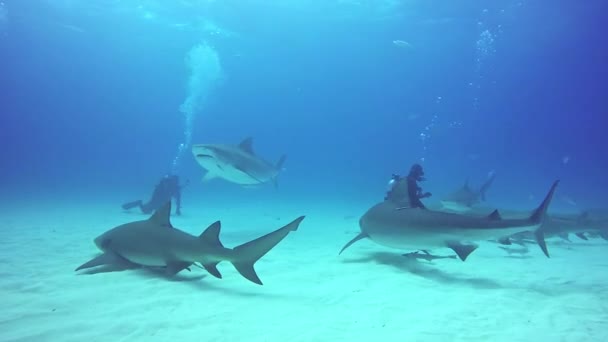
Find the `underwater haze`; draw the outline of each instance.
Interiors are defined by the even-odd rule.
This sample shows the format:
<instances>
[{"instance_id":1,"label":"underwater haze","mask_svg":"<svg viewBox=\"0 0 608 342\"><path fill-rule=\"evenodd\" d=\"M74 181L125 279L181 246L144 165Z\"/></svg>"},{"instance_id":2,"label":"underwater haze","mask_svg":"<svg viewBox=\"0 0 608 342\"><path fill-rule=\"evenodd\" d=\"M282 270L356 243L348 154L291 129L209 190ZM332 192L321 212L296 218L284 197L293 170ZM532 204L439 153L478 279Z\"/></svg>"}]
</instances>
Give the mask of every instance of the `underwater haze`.
<instances>
[{"instance_id":1,"label":"underwater haze","mask_svg":"<svg viewBox=\"0 0 608 342\"><path fill-rule=\"evenodd\" d=\"M602 37L603 2L467 1L179 1L3 1L1 43L3 154L3 186L16 197L25 190L62 196L67 193L106 193L150 183L171 170L195 181L192 192L206 192L197 184L202 174L185 146L183 154L177 151L181 143L226 142L236 143L251 135L257 149L274 161L283 153L289 154L280 183L282 190L299 197L333 196L337 190L349 195L381 196L390 173L406 173L413 162L424 163L430 188L437 193L467 178L482 179L492 169L501 175L493 190L512 202L533 195L538 197L556 176L564 181L560 190L588 205L605 200L606 178L605 128L606 52ZM236 191L229 186L217 191Z\"/></svg>"},{"instance_id":2,"label":"underwater haze","mask_svg":"<svg viewBox=\"0 0 608 342\"><path fill-rule=\"evenodd\" d=\"M12 298L12 309L1 309L2 341L81 340L200 340L205 331L209 340L311 341L378 340L542 340L539 332L553 329L552 338L573 341L603 340L608 318L605 305L573 319L570 303L579 302L581 310L608 299L605 270L608 251L603 230L582 240L554 237L546 236L553 257L547 260L537 246L530 246L531 259L510 258L489 243L467 260L434 260L442 266L401 267L401 252L366 241L349 248L350 256L336 256L341 247L359 232L359 219L370 206L383 200L393 173L405 177L416 162L424 168L423 190L433 194L422 201L431 206L466 184L475 189L495 175L482 206L530 212L539 205L554 180L561 180L548 211L587 219L588 212L608 213L608 137L608 48L605 38L608 4L604 1L461 0L0 0L0 148L4 252L0 251L5 282L0 292ZM115 272L78 276L72 271L98 250L92 240L108 229L127 222L147 219L152 212L120 206L139 199L147 201L165 174L180 177L182 216L172 215L173 224L195 235L215 220L228 220L222 233L231 247L285 225L300 215L307 215L300 228L263 259L257 269L266 286L256 289L229 266L224 266L222 282L210 276L194 281L214 284L199 288L136 273ZM476 310L459 311L458 299L479 307L497 303L496 325L515 318L511 336L490 324L458 320ZM516 322L537 302L545 303L543 321ZM204 144L231 144L227 151L197 153L192 148ZM451 295L450 314L433 304L441 293ZM84 288L109 296L100 308ZM414 320L417 308L424 306L417 329L402 332ZM101 316L107 321L102 330L90 323ZM219 159L243 152L255 152L240 159ZM348 312L359 315L353 320L338 319ZM214 322L193 327L203 316ZM42 320L55 323L27 330ZM266 312L258 317L243 306ZM564 274L566 261L576 273ZM108 323L124 313L123 323ZM69 334L84 324L88 331ZM227 316L242 323L230 327ZM466 331L451 335L460 323ZM559 290L541 288L558 282ZM153 335L143 321L158 328ZM417 302L411 297L425 287ZM581 321L590 322L583 334ZM129 291L132 297L113 297ZM407 289L391 298L382 296ZM307 297L293 300L294 292ZM306 312L304 303L316 303ZM163 300L153 302L156 291ZM472 302L470 292L480 292Z\"/></svg>"}]
</instances>

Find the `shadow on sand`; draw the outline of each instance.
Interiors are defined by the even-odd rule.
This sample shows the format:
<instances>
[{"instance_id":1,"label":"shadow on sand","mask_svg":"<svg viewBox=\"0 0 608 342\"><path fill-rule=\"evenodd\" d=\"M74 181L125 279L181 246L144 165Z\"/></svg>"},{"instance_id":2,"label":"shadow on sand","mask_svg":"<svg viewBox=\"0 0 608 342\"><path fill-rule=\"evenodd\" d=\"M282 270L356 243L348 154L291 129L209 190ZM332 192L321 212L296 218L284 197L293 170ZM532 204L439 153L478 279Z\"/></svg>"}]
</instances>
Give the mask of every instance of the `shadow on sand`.
<instances>
[{"instance_id":1,"label":"shadow on sand","mask_svg":"<svg viewBox=\"0 0 608 342\"><path fill-rule=\"evenodd\" d=\"M432 265L441 262L461 262L458 260L444 260L429 262L410 259L396 253L380 252L376 252L366 257L355 259L345 260L344 263L362 263L375 262L382 265L390 266L402 271L444 284L455 284L468 286L481 289L494 289L503 288L504 286L494 280L485 278L464 276L456 274L448 273L434 267Z\"/></svg>"},{"instance_id":2,"label":"shadow on sand","mask_svg":"<svg viewBox=\"0 0 608 342\"><path fill-rule=\"evenodd\" d=\"M80 271L78 275L93 275L103 273L121 272L127 270L135 272L140 277L158 279L161 281L166 281L178 283L187 284L199 290L222 292L224 294L247 297L256 296L262 296L265 298L284 298L287 296L270 293L261 290L262 287L249 281L244 278L238 279L243 281L245 284L238 284L239 288L235 288L232 284L226 284L226 282L224 287L220 282L217 287L212 281L223 281L214 277L210 277L206 274L195 274L197 269L202 268L196 264L190 267L191 271L185 270L175 275L171 276L167 275L164 267L146 267L135 265L104 265ZM249 286L252 290L243 290L240 286L244 287ZM200 281L205 279L209 281Z\"/></svg>"},{"instance_id":3,"label":"shadow on sand","mask_svg":"<svg viewBox=\"0 0 608 342\"><path fill-rule=\"evenodd\" d=\"M440 262L461 262L454 260L441 260L430 262L409 259L397 253L379 252L375 252L368 256L362 258L345 260L344 263L366 263L373 262L383 265L390 266L404 272L422 277L442 284L467 286L472 288L489 290L496 289L514 289L535 292L547 296L552 296L582 292L589 291L586 287L571 281L561 281L553 280L548 282L545 280L539 280L538 284L526 284L517 282L509 281L500 282L494 279L451 273L446 272L433 266Z\"/></svg>"}]
</instances>

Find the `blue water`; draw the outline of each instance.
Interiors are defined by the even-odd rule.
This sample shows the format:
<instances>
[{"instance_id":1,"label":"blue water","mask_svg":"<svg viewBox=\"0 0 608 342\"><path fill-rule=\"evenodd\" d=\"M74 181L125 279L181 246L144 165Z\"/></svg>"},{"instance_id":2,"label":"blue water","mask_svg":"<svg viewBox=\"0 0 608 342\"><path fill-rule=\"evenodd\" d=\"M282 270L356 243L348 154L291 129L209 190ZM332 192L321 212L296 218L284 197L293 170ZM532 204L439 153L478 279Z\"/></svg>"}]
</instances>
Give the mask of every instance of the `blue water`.
<instances>
[{"instance_id":1,"label":"blue water","mask_svg":"<svg viewBox=\"0 0 608 342\"><path fill-rule=\"evenodd\" d=\"M362 1L112 1L0 1L0 77L2 193L8 200L19 196L35 202L38 196L86 199L114 197L118 203L149 192L163 174L173 171L193 183L184 193L185 211L191 198L216 194L269 198L277 191L271 186L252 192L220 180L207 184L199 182L203 173L190 154L190 143L236 143L252 135L256 152L274 163L283 152L289 156L279 180L279 192L293 198L376 201L383 197L386 183L392 173L406 173L412 163L422 162L428 178L423 187L438 197L460 186L468 176L477 185L494 169L498 176L489 196L494 203L526 208L535 205L554 179L562 179L555 208L569 210L606 206L608 155L606 151L606 46L603 36L607 5L602 1Z\"/></svg>"}]
</instances>

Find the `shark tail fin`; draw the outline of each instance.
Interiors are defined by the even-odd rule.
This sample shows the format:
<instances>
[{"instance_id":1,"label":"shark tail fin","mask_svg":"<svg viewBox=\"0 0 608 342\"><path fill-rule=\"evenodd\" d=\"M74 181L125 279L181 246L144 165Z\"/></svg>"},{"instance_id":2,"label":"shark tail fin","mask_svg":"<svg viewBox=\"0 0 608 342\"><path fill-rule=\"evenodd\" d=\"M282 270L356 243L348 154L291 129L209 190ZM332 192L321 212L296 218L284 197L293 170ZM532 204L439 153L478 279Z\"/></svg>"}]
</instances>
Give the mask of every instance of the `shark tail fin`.
<instances>
[{"instance_id":1,"label":"shark tail fin","mask_svg":"<svg viewBox=\"0 0 608 342\"><path fill-rule=\"evenodd\" d=\"M547 211L552 199L557 186L559 184L559 180L556 180L553 184L546 196L539 206L532 214L529 219L532 222L536 224L541 224L546 217ZM534 233L536 241L545 255L549 257L548 251L544 237L544 232L541 225Z\"/></svg>"},{"instance_id":2,"label":"shark tail fin","mask_svg":"<svg viewBox=\"0 0 608 342\"><path fill-rule=\"evenodd\" d=\"M275 188L278 188L278 175L282 169L283 167L283 165L287 157L287 155L282 155L275 165L276 170L278 171L276 175L272 178L272 182Z\"/></svg>"},{"instance_id":3,"label":"shark tail fin","mask_svg":"<svg viewBox=\"0 0 608 342\"><path fill-rule=\"evenodd\" d=\"M492 184L495 178L495 172L491 171L489 174L488 178L481 186L479 191L481 200L484 201L486 201L486 193Z\"/></svg>"},{"instance_id":4,"label":"shark tail fin","mask_svg":"<svg viewBox=\"0 0 608 342\"><path fill-rule=\"evenodd\" d=\"M280 170L282 168L285 161L287 157L287 155L282 155L278 161L277 162L275 166L277 170Z\"/></svg>"},{"instance_id":5,"label":"shark tail fin","mask_svg":"<svg viewBox=\"0 0 608 342\"><path fill-rule=\"evenodd\" d=\"M257 284L262 285L262 283L255 271L254 266L255 262L256 262L280 242L292 231L296 231L305 216L301 216L283 227L261 237L238 246L233 249L235 256L232 262L237 271L245 278Z\"/></svg>"},{"instance_id":6,"label":"shark tail fin","mask_svg":"<svg viewBox=\"0 0 608 342\"><path fill-rule=\"evenodd\" d=\"M551 187L544 199L539 206L532 214L528 219L534 223L541 223L544 219L546 215L549 206L552 200L555 191L559 183L559 180L556 180Z\"/></svg>"}]
</instances>

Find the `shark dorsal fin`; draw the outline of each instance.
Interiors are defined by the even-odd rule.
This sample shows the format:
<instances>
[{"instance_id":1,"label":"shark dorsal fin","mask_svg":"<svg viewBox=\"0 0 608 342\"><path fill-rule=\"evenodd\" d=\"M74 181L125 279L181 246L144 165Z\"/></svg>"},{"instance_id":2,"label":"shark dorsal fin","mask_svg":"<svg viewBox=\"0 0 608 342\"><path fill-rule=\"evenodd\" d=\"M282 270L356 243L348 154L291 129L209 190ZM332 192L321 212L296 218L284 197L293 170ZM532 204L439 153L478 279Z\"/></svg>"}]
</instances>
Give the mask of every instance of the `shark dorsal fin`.
<instances>
[{"instance_id":1,"label":"shark dorsal fin","mask_svg":"<svg viewBox=\"0 0 608 342\"><path fill-rule=\"evenodd\" d=\"M171 202L172 201L167 201L165 204L155 211L153 215L149 218L149 221L164 227L172 228L172 226L170 222Z\"/></svg>"},{"instance_id":2,"label":"shark dorsal fin","mask_svg":"<svg viewBox=\"0 0 608 342\"><path fill-rule=\"evenodd\" d=\"M501 220L502 218L498 210L498 209L495 210L487 217L491 220Z\"/></svg>"},{"instance_id":3,"label":"shark dorsal fin","mask_svg":"<svg viewBox=\"0 0 608 342\"><path fill-rule=\"evenodd\" d=\"M581 224L586 222L589 218L589 213L588 211L584 211L584 212L580 214L577 218L577 222L581 223Z\"/></svg>"},{"instance_id":4,"label":"shark dorsal fin","mask_svg":"<svg viewBox=\"0 0 608 342\"><path fill-rule=\"evenodd\" d=\"M253 141L252 137L248 137L241 141L241 143L237 146L242 150L251 154L255 154L253 150Z\"/></svg>"},{"instance_id":5,"label":"shark dorsal fin","mask_svg":"<svg viewBox=\"0 0 608 342\"><path fill-rule=\"evenodd\" d=\"M221 223L220 221L216 221L207 228L198 238L204 241L210 245L217 247L223 247L222 243L220 242L219 237L221 227Z\"/></svg>"}]
</instances>

